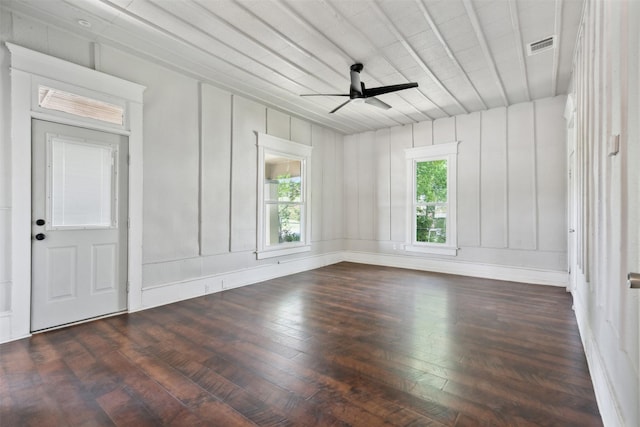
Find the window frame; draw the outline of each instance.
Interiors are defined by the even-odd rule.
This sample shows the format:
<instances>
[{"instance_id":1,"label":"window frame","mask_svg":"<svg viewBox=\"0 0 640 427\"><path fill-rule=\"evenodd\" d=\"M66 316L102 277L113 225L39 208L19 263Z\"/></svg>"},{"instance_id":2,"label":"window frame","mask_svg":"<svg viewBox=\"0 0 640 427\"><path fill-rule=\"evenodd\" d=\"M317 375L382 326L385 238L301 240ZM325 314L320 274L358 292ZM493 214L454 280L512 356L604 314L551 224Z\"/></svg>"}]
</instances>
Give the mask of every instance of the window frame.
<instances>
[{"instance_id":1,"label":"window frame","mask_svg":"<svg viewBox=\"0 0 640 427\"><path fill-rule=\"evenodd\" d=\"M407 162L407 219L405 251L422 253L457 256L457 213L456 209L457 199L457 158L459 141L405 149L405 155ZM447 196L446 243L416 242L416 212L418 205L416 193L417 189L416 176L417 164L421 162L437 161L438 160L447 160ZM436 204L446 204L440 202Z\"/></svg>"},{"instance_id":2,"label":"window frame","mask_svg":"<svg viewBox=\"0 0 640 427\"><path fill-rule=\"evenodd\" d=\"M257 216L257 248L256 253L257 259L263 259L311 251L311 214L310 203L311 195L310 190L311 186L309 181L311 176L310 170L312 147L288 140L263 133L258 132L257 146L258 156L257 187L258 191ZM300 223L300 242L287 242L266 246L266 229L265 222L268 218L267 211L269 205L274 205L273 201L265 199L265 158L267 153L290 158L301 162L301 185L300 202L291 203L301 206Z\"/></svg>"}]
</instances>

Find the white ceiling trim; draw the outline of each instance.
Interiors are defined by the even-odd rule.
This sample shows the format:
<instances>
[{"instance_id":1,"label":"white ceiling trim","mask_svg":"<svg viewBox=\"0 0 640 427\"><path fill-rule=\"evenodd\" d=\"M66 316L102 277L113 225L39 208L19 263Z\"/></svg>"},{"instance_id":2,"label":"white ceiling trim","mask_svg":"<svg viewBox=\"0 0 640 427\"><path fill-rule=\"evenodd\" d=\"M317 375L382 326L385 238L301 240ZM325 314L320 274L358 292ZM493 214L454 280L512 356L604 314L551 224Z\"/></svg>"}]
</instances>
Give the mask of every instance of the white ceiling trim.
<instances>
[{"instance_id":1,"label":"white ceiling trim","mask_svg":"<svg viewBox=\"0 0 640 427\"><path fill-rule=\"evenodd\" d=\"M209 9L196 0L185 0L194 5L207 16L211 18L221 25L233 31L271 55L279 59L300 72L314 79L331 88L332 91L343 92L344 88L340 89L334 84L311 72L295 63L247 33L238 27L232 24ZM218 38L207 32L204 33L243 56L271 70L291 82L309 92L317 92L317 88L301 84L267 65L265 63L245 54L234 46ZM372 120L371 116L358 112L358 116L363 120ZM185 21L160 6L156 6L171 14L178 20ZM388 116L382 115L384 119L389 120ZM299 94L292 93L294 96ZM379 115L382 113L375 112Z\"/></svg>"},{"instance_id":2,"label":"white ceiling trim","mask_svg":"<svg viewBox=\"0 0 640 427\"><path fill-rule=\"evenodd\" d=\"M450 59L456 67L472 89L477 99L485 110L488 108L485 102L466 72L457 59L435 23L423 2L423 0L415 0L416 3L428 24Z\"/></svg>"},{"instance_id":3,"label":"white ceiling trim","mask_svg":"<svg viewBox=\"0 0 640 427\"><path fill-rule=\"evenodd\" d=\"M356 32L374 48L378 49L370 38L355 25L352 23L345 17L331 4L325 0L319 0L325 7L329 9L334 16L339 20L349 25L355 33ZM408 82L410 82L406 75L396 68L388 57L381 49L379 54L386 62L392 68ZM450 116L437 105L425 94L418 88L419 92L427 101L433 105L435 109L441 111L445 116ZM407 101L412 108L419 114L429 120L434 120L431 116L415 107L414 105ZM400 93L396 94L406 100Z\"/></svg>"},{"instance_id":4,"label":"white ceiling trim","mask_svg":"<svg viewBox=\"0 0 640 427\"><path fill-rule=\"evenodd\" d=\"M563 0L556 0L555 5L555 15L554 30L555 38L554 43L555 43L553 56L552 77L552 92L553 96L557 96L557 91L558 71L559 65L560 47L559 43L562 32L562 18Z\"/></svg>"},{"instance_id":5,"label":"white ceiling trim","mask_svg":"<svg viewBox=\"0 0 640 427\"><path fill-rule=\"evenodd\" d=\"M343 57L351 63L355 63L356 61L352 55L344 50L341 46L338 45L304 17L299 14L288 5L281 0L274 0L280 7L286 13L292 18L312 31L318 37L327 42L334 47L336 51L340 52ZM398 113L405 116L409 121L409 123L416 123L417 121L401 111L396 109ZM406 122L402 122L393 119L398 125L407 124ZM386 115L381 114L386 118L390 118ZM345 76L348 70L345 70ZM375 109L371 109L370 111L375 111ZM369 76L373 77L370 73ZM379 82L375 83L379 85Z\"/></svg>"},{"instance_id":6,"label":"white ceiling trim","mask_svg":"<svg viewBox=\"0 0 640 427\"><path fill-rule=\"evenodd\" d=\"M517 0L509 0L509 6L512 25L513 32L516 39L518 59L521 75L523 88L527 101L531 100L530 90L528 80L523 44L522 34L519 21L517 4Z\"/></svg>"},{"instance_id":7,"label":"white ceiling trim","mask_svg":"<svg viewBox=\"0 0 640 427\"><path fill-rule=\"evenodd\" d=\"M497 69L496 64L491 53L474 8L470 0L462 0L475 33L489 67L489 69L493 76L505 106L510 105L503 85Z\"/></svg>"},{"instance_id":8,"label":"white ceiling trim","mask_svg":"<svg viewBox=\"0 0 640 427\"><path fill-rule=\"evenodd\" d=\"M453 115L556 95L568 91L572 63L576 55L574 46L581 30L579 13L585 14L585 0L352 0L268 0L0 0L0 7L12 13L16 39L23 39L46 50L51 38L68 38L73 45L73 36L60 35L59 30L87 39L90 50L67 53L82 64L100 69L100 51L111 47L260 103L270 108L350 134L447 117ZM332 97L300 98L301 93L348 93L349 65L356 62L365 64L363 79L370 87L416 81L421 85L415 89L380 96L394 108L385 111L371 106L350 105L333 115L327 112L344 100ZM556 52L527 58L522 40L553 32L556 39ZM78 19L93 23L92 27L79 27ZM86 46L78 40L77 47Z\"/></svg>"},{"instance_id":9,"label":"white ceiling trim","mask_svg":"<svg viewBox=\"0 0 640 427\"><path fill-rule=\"evenodd\" d=\"M450 91L445 86L440 79L438 79L424 61L408 42L375 0L371 4L373 9L386 26L394 35L429 78L444 92L453 100L456 106L466 113L469 112Z\"/></svg>"}]
</instances>

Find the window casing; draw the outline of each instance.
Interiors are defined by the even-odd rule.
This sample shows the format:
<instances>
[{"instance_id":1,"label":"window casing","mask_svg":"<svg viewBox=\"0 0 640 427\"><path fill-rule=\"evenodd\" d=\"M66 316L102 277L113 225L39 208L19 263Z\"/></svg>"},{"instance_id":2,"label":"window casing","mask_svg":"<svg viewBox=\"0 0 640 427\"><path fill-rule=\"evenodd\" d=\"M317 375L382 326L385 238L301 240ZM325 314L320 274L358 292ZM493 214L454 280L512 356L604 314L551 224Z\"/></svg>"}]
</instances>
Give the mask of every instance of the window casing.
<instances>
[{"instance_id":1,"label":"window casing","mask_svg":"<svg viewBox=\"0 0 640 427\"><path fill-rule=\"evenodd\" d=\"M258 230L257 259L268 258L302 252L311 250L310 241L309 174L311 147L259 132L258 137Z\"/></svg>"},{"instance_id":2,"label":"window casing","mask_svg":"<svg viewBox=\"0 0 640 427\"><path fill-rule=\"evenodd\" d=\"M458 142L452 142L443 144L413 148L405 150L408 174L407 229L405 251L457 256L456 219L456 187L457 165L457 150Z\"/></svg>"}]
</instances>

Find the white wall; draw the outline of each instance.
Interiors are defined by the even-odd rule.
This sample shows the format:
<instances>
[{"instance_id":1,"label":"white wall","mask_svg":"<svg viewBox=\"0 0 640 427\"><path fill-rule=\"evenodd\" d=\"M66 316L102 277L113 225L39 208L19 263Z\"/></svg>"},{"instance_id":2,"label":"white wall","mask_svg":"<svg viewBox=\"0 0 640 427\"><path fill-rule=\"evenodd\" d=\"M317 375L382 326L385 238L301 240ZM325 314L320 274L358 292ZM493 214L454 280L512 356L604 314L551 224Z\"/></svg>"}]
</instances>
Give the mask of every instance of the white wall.
<instances>
[{"instance_id":1,"label":"white wall","mask_svg":"<svg viewBox=\"0 0 640 427\"><path fill-rule=\"evenodd\" d=\"M348 136L344 139L344 149L346 249L360 253L390 256L387 263L407 263L393 257L412 257L415 264L431 259L452 263L452 272L465 273L471 266L495 266L540 272L557 272L558 285L565 285L567 266L566 227L566 160L563 112L566 96L552 98L448 118ZM401 248L406 239L406 195L407 189L405 149L460 140L458 157L457 196L458 255L454 257L407 253Z\"/></svg>"},{"instance_id":2,"label":"white wall","mask_svg":"<svg viewBox=\"0 0 640 427\"><path fill-rule=\"evenodd\" d=\"M575 175L576 223L571 226L576 229L576 262L572 267L574 304L603 420L606 426L640 426L640 407L639 290L629 289L626 282L627 271L640 272L639 206L640 174L637 169L640 156L640 61L640 2L608 2L588 0L586 6L574 67L571 99L576 101L568 105L567 117L574 117L575 144L569 144L569 155L575 158ZM620 152L612 156L608 143L611 135L620 134Z\"/></svg>"},{"instance_id":3,"label":"white wall","mask_svg":"<svg viewBox=\"0 0 640 427\"><path fill-rule=\"evenodd\" d=\"M9 13L0 7L0 41L7 41L141 84L147 87L144 95L143 306L152 306L245 284L334 261L342 247L342 203L332 203L333 198L342 201L342 134L224 91L184 73L105 45L96 45L90 41L48 25ZM257 169L256 132L264 132L313 146L311 191L312 227L312 250L306 254L256 261L256 173ZM12 314L11 299L11 211L10 118L9 53L3 45L0 49L0 78L2 93L0 105L0 342L10 338L2 326Z\"/></svg>"}]
</instances>

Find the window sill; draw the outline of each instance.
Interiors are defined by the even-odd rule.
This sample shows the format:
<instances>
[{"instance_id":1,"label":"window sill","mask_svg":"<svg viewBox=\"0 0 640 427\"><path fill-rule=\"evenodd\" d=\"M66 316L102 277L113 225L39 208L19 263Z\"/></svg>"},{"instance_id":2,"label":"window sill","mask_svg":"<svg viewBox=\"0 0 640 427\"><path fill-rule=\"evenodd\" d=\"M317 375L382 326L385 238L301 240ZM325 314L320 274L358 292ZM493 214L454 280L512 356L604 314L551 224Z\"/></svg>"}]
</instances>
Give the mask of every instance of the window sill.
<instances>
[{"instance_id":1,"label":"window sill","mask_svg":"<svg viewBox=\"0 0 640 427\"><path fill-rule=\"evenodd\" d=\"M256 252L257 259L264 259L293 254L311 251L311 245L305 245L303 246L298 246L282 248L278 248L260 251Z\"/></svg>"},{"instance_id":2,"label":"window sill","mask_svg":"<svg viewBox=\"0 0 640 427\"><path fill-rule=\"evenodd\" d=\"M416 245L405 245L405 251L412 252L433 254L453 256L457 256L457 247L448 246Z\"/></svg>"}]
</instances>

